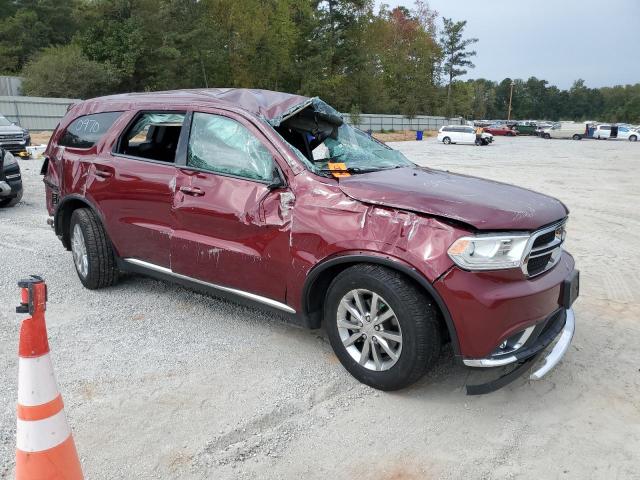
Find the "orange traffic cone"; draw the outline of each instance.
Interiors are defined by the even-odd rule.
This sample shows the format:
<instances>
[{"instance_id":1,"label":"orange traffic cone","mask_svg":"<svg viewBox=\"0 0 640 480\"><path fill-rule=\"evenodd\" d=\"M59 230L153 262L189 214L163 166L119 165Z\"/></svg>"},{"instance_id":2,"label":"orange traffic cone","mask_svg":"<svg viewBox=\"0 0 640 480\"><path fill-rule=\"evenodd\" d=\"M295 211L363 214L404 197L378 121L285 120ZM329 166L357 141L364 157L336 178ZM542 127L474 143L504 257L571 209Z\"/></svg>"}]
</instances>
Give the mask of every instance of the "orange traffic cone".
<instances>
[{"instance_id":1,"label":"orange traffic cone","mask_svg":"<svg viewBox=\"0 0 640 480\"><path fill-rule=\"evenodd\" d=\"M20 333L17 421L16 480L75 480L83 478L80 464L72 434L64 413L62 398L57 388L50 356L44 313L46 308L47 292L46 283L39 277L33 276L29 279L18 282L21 289L21 305L15 309L19 313L27 313L32 315L22 322Z\"/></svg>"}]
</instances>

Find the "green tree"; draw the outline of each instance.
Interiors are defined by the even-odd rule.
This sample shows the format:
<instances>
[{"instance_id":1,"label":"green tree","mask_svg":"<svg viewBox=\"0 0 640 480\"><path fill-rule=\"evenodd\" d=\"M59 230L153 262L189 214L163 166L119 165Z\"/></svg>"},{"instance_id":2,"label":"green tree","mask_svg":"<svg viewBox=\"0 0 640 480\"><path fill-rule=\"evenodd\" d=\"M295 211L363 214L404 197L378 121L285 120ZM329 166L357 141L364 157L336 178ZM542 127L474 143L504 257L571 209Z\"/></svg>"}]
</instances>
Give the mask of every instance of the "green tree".
<instances>
[{"instance_id":1,"label":"green tree","mask_svg":"<svg viewBox=\"0 0 640 480\"><path fill-rule=\"evenodd\" d=\"M49 97L87 98L112 93L118 82L117 75L108 66L86 58L79 47L74 44L60 47L50 47L44 50L26 66L23 72L24 77L23 90L26 95Z\"/></svg>"},{"instance_id":2,"label":"green tree","mask_svg":"<svg viewBox=\"0 0 640 480\"><path fill-rule=\"evenodd\" d=\"M440 43L444 59L443 72L448 81L447 86L447 93L446 112L449 117L451 113L450 105L452 84L455 79L467 73L466 68L474 68L475 66L470 58L476 55L476 51L468 50L469 46L479 41L475 38L463 39L463 30L467 23L466 21L461 21L455 22L451 19L443 18L443 28L440 39Z\"/></svg>"},{"instance_id":3,"label":"green tree","mask_svg":"<svg viewBox=\"0 0 640 480\"><path fill-rule=\"evenodd\" d=\"M64 45L69 43L77 28L75 20L75 9L78 3L74 0L15 0L0 2L0 72L11 74L19 73L29 60L33 56L45 48L54 45Z\"/></svg>"}]
</instances>

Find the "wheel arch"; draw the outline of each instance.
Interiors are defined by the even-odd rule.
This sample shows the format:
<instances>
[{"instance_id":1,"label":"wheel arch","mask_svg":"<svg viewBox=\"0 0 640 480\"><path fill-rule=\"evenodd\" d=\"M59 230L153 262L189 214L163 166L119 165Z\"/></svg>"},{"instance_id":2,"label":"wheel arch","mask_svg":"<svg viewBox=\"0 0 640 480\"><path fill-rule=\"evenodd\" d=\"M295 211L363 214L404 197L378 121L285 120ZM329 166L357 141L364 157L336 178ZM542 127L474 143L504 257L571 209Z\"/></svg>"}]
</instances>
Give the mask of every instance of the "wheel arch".
<instances>
[{"instance_id":1,"label":"wheel arch","mask_svg":"<svg viewBox=\"0 0 640 480\"><path fill-rule=\"evenodd\" d=\"M80 208L87 208L94 212L104 227L103 218L99 210L88 200L86 198L79 195L72 194L65 197L58 206L54 214L54 227L56 235L61 239L64 247L68 250L70 250L70 239L69 230L71 218L74 211Z\"/></svg>"},{"instance_id":2,"label":"wheel arch","mask_svg":"<svg viewBox=\"0 0 640 480\"><path fill-rule=\"evenodd\" d=\"M460 355L459 343L456 329L447 306L431 283L415 268L396 258L389 256L378 256L365 252L356 252L342 255L328 259L313 268L308 275L305 281L302 292L302 311L310 328L319 328L321 324L324 300L330 284L333 278L342 271L352 266L365 263L381 265L399 272L413 281L434 300L440 312L456 356Z\"/></svg>"}]
</instances>

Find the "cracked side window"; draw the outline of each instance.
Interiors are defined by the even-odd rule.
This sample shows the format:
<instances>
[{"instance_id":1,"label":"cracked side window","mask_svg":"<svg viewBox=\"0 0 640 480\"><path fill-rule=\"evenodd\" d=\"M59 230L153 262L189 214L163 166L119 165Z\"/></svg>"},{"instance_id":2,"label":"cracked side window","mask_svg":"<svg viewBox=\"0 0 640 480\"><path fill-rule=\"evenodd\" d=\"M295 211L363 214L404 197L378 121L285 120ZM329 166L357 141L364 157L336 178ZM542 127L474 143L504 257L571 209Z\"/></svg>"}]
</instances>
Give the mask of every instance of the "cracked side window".
<instances>
[{"instance_id":1,"label":"cracked side window","mask_svg":"<svg viewBox=\"0 0 640 480\"><path fill-rule=\"evenodd\" d=\"M269 151L249 130L239 123L231 119L214 114L194 113L188 147L187 165L196 168L212 172L232 175L260 181L271 181L273 174L273 158Z\"/></svg>"}]
</instances>

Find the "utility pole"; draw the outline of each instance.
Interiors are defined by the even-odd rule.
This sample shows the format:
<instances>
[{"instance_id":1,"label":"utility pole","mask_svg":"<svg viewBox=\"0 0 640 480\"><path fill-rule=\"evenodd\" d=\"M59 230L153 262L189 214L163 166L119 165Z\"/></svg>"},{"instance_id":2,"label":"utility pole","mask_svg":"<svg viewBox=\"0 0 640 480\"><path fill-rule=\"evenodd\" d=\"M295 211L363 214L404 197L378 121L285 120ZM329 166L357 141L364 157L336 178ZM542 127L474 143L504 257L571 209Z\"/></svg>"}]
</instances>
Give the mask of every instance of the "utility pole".
<instances>
[{"instance_id":1,"label":"utility pole","mask_svg":"<svg viewBox=\"0 0 640 480\"><path fill-rule=\"evenodd\" d=\"M509 121L511 116L512 100L513 92L513 88L515 84L513 80L512 79L510 86L510 94L508 112L508 119Z\"/></svg>"}]
</instances>

